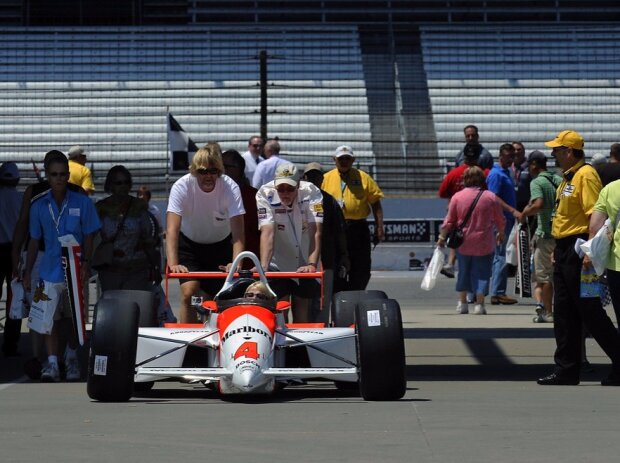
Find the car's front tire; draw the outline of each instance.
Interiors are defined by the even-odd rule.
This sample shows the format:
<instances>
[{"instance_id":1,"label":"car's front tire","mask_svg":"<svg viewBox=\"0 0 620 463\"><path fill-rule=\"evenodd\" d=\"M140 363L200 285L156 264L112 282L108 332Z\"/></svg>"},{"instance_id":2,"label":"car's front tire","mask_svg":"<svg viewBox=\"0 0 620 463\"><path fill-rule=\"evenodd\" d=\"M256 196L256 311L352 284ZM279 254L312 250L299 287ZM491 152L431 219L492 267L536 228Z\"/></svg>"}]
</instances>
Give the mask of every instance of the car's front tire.
<instances>
[{"instance_id":1,"label":"car's front tire","mask_svg":"<svg viewBox=\"0 0 620 463\"><path fill-rule=\"evenodd\" d=\"M101 299L97 304L92 332L88 367L87 390L89 397L97 401L112 402L121 402L129 400L133 393L138 330L140 311L137 303L114 299Z\"/></svg>"}]
</instances>

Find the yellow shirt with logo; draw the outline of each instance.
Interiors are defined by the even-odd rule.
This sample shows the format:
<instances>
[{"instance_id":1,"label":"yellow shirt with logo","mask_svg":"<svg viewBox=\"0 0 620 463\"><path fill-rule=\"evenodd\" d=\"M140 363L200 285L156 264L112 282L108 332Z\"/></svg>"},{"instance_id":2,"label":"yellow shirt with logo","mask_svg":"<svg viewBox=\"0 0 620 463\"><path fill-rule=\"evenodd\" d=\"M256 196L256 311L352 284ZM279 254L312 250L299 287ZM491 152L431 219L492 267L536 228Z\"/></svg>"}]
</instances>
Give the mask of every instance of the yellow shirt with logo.
<instances>
[{"instance_id":1,"label":"yellow shirt with logo","mask_svg":"<svg viewBox=\"0 0 620 463\"><path fill-rule=\"evenodd\" d=\"M325 174L321 188L333 196L338 201L342 208L344 216L346 220L357 220L366 219L372 210L370 206L385 196L372 177L366 173L352 167L346 174L341 175L337 169L333 169Z\"/></svg>"},{"instance_id":2,"label":"yellow shirt with logo","mask_svg":"<svg viewBox=\"0 0 620 463\"><path fill-rule=\"evenodd\" d=\"M70 173L69 182L70 183L77 185L81 187L86 191L94 191L95 187L92 180L92 175L90 169L83 165L77 162L69 160L69 169Z\"/></svg>"},{"instance_id":3,"label":"yellow shirt with logo","mask_svg":"<svg viewBox=\"0 0 620 463\"><path fill-rule=\"evenodd\" d=\"M579 234L588 234L589 220L602 188L602 183L595 169L581 160L564 174L564 178L556 191L556 207L552 225L552 236L557 239ZM566 179L572 175L571 180Z\"/></svg>"}]
</instances>

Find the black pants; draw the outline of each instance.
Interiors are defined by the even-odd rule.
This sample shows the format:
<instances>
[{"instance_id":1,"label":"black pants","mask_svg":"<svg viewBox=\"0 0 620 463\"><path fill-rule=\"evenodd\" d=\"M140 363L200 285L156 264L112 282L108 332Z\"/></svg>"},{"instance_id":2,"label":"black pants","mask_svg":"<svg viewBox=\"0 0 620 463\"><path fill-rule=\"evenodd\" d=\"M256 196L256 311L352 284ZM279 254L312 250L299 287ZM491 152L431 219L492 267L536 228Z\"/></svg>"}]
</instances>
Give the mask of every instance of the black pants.
<instances>
[{"instance_id":1,"label":"black pants","mask_svg":"<svg viewBox=\"0 0 620 463\"><path fill-rule=\"evenodd\" d=\"M22 319L14 320L9 318L9 305L11 298L11 293L10 284L12 277L12 262L11 255L12 243L2 243L0 246L0 298L2 294L2 285L6 280L7 288L7 292L6 317L4 323L4 337L2 347L3 353L11 355L16 354L21 332Z\"/></svg>"},{"instance_id":2,"label":"black pants","mask_svg":"<svg viewBox=\"0 0 620 463\"><path fill-rule=\"evenodd\" d=\"M574 378L579 378L582 355L582 323L611 360L615 370L620 371L620 335L603 309L599 298L580 298L580 279L582 264L582 259L575 253L574 246L577 237L587 239L587 235L577 235L556 240L554 273L553 277L554 289L554 330L557 346L554 357L555 362L561 374Z\"/></svg>"},{"instance_id":3,"label":"black pants","mask_svg":"<svg viewBox=\"0 0 620 463\"><path fill-rule=\"evenodd\" d=\"M366 220L352 220L347 222L347 232L346 230L347 245L351 266L347 281L346 288L339 288L339 290L365 290L371 275L371 241L369 228Z\"/></svg>"}]
</instances>

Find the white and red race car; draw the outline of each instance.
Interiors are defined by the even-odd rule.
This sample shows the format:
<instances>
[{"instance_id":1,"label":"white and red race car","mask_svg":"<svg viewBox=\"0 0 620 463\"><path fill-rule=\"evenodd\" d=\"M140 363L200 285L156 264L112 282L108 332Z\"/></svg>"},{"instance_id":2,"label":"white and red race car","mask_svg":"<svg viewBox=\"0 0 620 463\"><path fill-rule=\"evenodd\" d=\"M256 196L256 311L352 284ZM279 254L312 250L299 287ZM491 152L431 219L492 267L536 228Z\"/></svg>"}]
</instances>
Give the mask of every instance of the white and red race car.
<instances>
[{"instance_id":1,"label":"white and red race car","mask_svg":"<svg viewBox=\"0 0 620 463\"><path fill-rule=\"evenodd\" d=\"M321 324L286 324L283 312L291 306L286 302L250 301L243 298L245 288L255 280L238 276L232 269L214 300L202 303L202 310L207 312L206 323L196 325L173 324L162 327L139 327L140 310L136 302L119 299L100 299L97 305L91 338L87 386L88 396L97 401L128 401L135 390L148 390L154 381L175 379L200 382L216 387L221 394L268 394L296 380L333 380L338 388L358 388L364 400L397 400L405 394L406 384L404 342L400 309L397 302L386 297L381 291L343 292L337 294L332 326ZM269 287L267 277L276 276L279 272L264 273L256 256L249 252L242 252L232 264L233 270L243 258L251 258L256 266L259 278Z\"/></svg>"}]
</instances>

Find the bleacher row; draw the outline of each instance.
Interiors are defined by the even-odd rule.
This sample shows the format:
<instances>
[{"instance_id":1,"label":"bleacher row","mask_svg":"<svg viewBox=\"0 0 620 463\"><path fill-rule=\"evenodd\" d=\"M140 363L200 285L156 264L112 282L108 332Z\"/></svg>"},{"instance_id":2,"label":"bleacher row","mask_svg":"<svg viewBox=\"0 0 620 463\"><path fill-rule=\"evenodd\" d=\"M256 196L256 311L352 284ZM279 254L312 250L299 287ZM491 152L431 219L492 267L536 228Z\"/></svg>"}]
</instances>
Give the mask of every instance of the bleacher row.
<instances>
[{"instance_id":1,"label":"bleacher row","mask_svg":"<svg viewBox=\"0 0 620 463\"><path fill-rule=\"evenodd\" d=\"M468 27L460 26L427 26L421 28L422 47L437 140L439 158L445 158L449 164L463 144L462 128L470 122L478 126L482 143L495 155L502 143L521 139L528 151L537 149L549 152L542 144L561 130L572 129L582 133L586 141L585 150L588 157L597 152L607 154L611 143L620 141L620 59L620 27L613 25L573 25L563 24L542 27L533 25Z\"/></svg>"},{"instance_id":2,"label":"bleacher row","mask_svg":"<svg viewBox=\"0 0 620 463\"><path fill-rule=\"evenodd\" d=\"M85 144L91 151L98 186L111 165L124 162L137 176L136 181L163 192L167 160L166 114L169 110L198 145L215 139L225 147L245 151L248 137L260 131L259 51L268 51L268 134L280 137L284 153L300 165L312 160L332 166L331 154L338 144L352 144L360 165L375 175L389 194L432 193L463 144L462 126L472 123L480 128L481 142L495 155L500 144L514 140L524 141L527 150L544 149L542 142L567 127L582 132L586 140L586 155L604 152L620 138L620 25L501 25L479 24L472 25L422 25L417 29L396 31L393 50L382 32L351 25L285 25L229 27L193 26L66 28L0 28L0 160L16 159L31 178L30 159L39 160L49 148L65 150L75 143Z\"/></svg>"},{"instance_id":3,"label":"bleacher row","mask_svg":"<svg viewBox=\"0 0 620 463\"><path fill-rule=\"evenodd\" d=\"M284 155L300 164L315 160L332 166L331 154L339 143L353 144L359 162L372 169L374 161L370 140L371 136L358 36L355 27L250 28L244 31L210 27L164 28L154 29L124 28L5 28L0 31L0 153L0 159L16 159L28 175L31 159L39 161L48 149L56 148L65 151L73 144L83 144L90 150L89 163L93 163L97 185L102 185L106 171L114 164L123 163L137 176L136 182L148 184L156 190L162 190L167 161L166 114L169 110L198 145L215 139L224 147L246 151L249 136L260 132L259 51L266 50L268 54L268 135L280 137ZM182 174L172 173L170 181Z\"/></svg>"}]
</instances>

